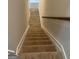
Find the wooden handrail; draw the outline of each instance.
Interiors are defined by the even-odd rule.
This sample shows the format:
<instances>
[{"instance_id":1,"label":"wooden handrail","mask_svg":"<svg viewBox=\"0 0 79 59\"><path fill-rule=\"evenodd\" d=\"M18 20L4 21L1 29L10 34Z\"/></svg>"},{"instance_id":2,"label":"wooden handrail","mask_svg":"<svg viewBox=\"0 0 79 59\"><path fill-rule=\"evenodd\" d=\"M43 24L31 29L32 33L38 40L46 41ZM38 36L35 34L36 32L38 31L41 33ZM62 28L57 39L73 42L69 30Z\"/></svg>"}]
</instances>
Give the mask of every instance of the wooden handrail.
<instances>
[{"instance_id":1,"label":"wooden handrail","mask_svg":"<svg viewBox=\"0 0 79 59\"><path fill-rule=\"evenodd\" d=\"M70 21L70 17L52 17L46 16L42 16L42 18L54 19L65 20Z\"/></svg>"}]
</instances>

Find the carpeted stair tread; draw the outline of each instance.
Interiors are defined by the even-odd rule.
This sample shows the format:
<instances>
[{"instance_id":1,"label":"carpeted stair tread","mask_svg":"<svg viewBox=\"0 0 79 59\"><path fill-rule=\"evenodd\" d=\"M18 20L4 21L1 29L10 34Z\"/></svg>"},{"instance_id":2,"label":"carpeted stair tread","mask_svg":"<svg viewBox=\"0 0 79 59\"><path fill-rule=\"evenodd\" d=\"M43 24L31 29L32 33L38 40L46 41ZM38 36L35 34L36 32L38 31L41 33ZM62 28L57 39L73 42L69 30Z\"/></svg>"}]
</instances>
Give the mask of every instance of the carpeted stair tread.
<instances>
[{"instance_id":1,"label":"carpeted stair tread","mask_svg":"<svg viewBox=\"0 0 79 59\"><path fill-rule=\"evenodd\" d=\"M25 40L49 40L49 38L47 37L26 37Z\"/></svg>"},{"instance_id":2,"label":"carpeted stair tread","mask_svg":"<svg viewBox=\"0 0 79 59\"><path fill-rule=\"evenodd\" d=\"M27 35L27 37L46 37L48 35Z\"/></svg>"},{"instance_id":3,"label":"carpeted stair tread","mask_svg":"<svg viewBox=\"0 0 79 59\"><path fill-rule=\"evenodd\" d=\"M40 40L42 41L38 40L34 41L33 40L31 41L25 41L23 45L25 46L30 45L47 45L51 44L52 46L52 42L49 40Z\"/></svg>"},{"instance_id":4,"label":"carpeted stair tread","mask_svg":"<svg viewBox=\"0 0 79 59\"><path fill-rule=\"evenodd\" d=\"M22 53L30 53L43 52L56 52L57 50L55 46L49 45L40 45L36 46L30 46L22 47L23 51L22 49Z\"/></svg>"},{"instance_id":5,"label":"carpeted stair tread","mask_svg":"<svg viewBox=\"0 0 79 59\"><path fill-rule=\"evenodd\" d=\"M41 55L42 55L42 52L49 53L50 52L51 53L51 52L57 52L57 48L54 43L51 41L50 37L45 33L45 31L42 29L42 27L41 27L41 23L40 23L40 16L36 16L34 15L35 12L30 15L29 25L30 25L29 29L28 29L27 34L26 34L24 42L24 41L20 51L21 54L26 54L26 53L31 54L31 53L41 53ZM34 58L30 58L30 59L34 59ZM47 59L50 59L46 57ZM45 59L45 58L42 58L42 59ZM44 57L44 56L41 56ZM48 56L48 55L47 55ZM24 56L25 57L25 56ZM26 59L26 58L25 58ZM36 59L37 59L37 58Z\"/></svg>"}]
</instances>

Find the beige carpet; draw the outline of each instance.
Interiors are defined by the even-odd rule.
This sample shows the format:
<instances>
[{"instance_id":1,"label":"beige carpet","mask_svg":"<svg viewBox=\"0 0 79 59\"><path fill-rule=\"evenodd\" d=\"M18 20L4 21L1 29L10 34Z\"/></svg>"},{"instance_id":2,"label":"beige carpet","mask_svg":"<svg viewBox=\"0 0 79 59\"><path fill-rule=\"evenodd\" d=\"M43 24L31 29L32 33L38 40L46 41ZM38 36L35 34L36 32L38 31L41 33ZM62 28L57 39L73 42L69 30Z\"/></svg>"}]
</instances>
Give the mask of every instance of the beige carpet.
<instances>
[{"instance_id":1,"label":"beige carpet","mask_svg":"<svg viewBox=\"0 0 79 59\"><path fill-rule=\"evenodd\" d=\"M35 15L35 8L32 12L31 10L30 24L30 27L27 33L25 40L21 49L20 53L22 57L22 59L55 59L55 56L57 51L56 47L53 42L52 42L48 36L41 27L39 15L38 17L36 13Z\"/></svg>"}]
</instances>

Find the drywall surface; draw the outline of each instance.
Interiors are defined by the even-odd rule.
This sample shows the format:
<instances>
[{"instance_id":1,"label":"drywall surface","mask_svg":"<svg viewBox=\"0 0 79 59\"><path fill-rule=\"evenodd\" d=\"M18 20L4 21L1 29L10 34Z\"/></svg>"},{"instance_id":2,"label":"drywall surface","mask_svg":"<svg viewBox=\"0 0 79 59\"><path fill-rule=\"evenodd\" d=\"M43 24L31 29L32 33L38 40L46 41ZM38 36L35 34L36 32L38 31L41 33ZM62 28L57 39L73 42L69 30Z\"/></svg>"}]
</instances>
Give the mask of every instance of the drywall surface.
<instances>
[{"instance_id":1,"label":"drywall surface","mask_svg":"<svg viewBox=\"0 0 79 59\"><path fill-rule=\"evenodd\" d=\"M27 27L29 25L30 15L30 9L29 4L29 0L25 0L25 17L27 22L26 23Z\"/></svg>"},{"instance_id":2,"label":"drywall surface","mask_svg":"<svg viewBox=\"0 0 79 59\"><path fill-rule=\"evenodd\" d=\"M69 17L70 15L70 0L49 0L51 1L47 0L40 0L40 6L39 4L40 8L40 12L43 16L47 16L58 17Z\"/></svg>"},{"instance_id":3,"label":"drywall surface","mask_svg":"<svg viewBox=\"0 0 79 59\"><path fill-rule=\"evenodd\" d=\"M27 27L27 21L26 17L27 19L25 12L26 11L25 8L25 1L23 0L8 0L8 4L9 2L8 7L8 13L9 11L8 16L9 16L8 19L8 49L11 50L16 51L16 49L18 45L18 44L20 41L22 36L25 31L25 30Z\"/></svg>"},{"instance_id":4,"label":"drywall surface","mask_svg":"<svg viewBox=\"0 0 79 59\"><path fill-rule=\"evenodd\" d=\"M48 32L54 36L62 45L64 49L68 59L69 59L70 55L70 25L69 21L64 21L53 19L43 19L42 24Z\"/></svg>"},{"instance_id":5,"label":"drywall surface","mask_svg":"<svg viewBox=\"0 0 79 59\"><path fill-rule=\"evenodd\" d=\"M49 0L51 1L47 0L40 0L40 3L39 7L40 5L39 10L40 14L39 12L40 16L40 20L43 27L44 26L48 32L54 36L62 45L65 50L65 52L67 56L68 59L70 59L70 22L69 21L54 19L48 19L42 18L42 16L55 17L70 17L70 1L68 0Z\"/></svg>"}]
</instances>

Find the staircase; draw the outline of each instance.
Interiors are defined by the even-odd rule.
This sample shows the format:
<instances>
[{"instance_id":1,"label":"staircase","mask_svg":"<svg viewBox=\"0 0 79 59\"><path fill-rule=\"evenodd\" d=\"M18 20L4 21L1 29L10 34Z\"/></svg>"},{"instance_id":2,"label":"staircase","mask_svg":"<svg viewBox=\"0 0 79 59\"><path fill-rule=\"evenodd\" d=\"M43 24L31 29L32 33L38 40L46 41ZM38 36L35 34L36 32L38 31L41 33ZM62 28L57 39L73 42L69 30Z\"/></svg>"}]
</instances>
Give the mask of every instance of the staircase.
<instances>
[{"instance_id":1,"label":"staircase","mask_svg":"<svg viewBox=\"0 0 79 59\"><path fill-rule=\"evenodd\" d=\"M40 20L39 16L35 15L35 10L31 9L34 11L31 11L30 23L30 27L28 31L24 42L21 49L20 54L21 58L24 59L57 59L55 58L57 53L57 49L53 42L52 42L48 36L41 27Z\"/></svg>"}]
</instances>

